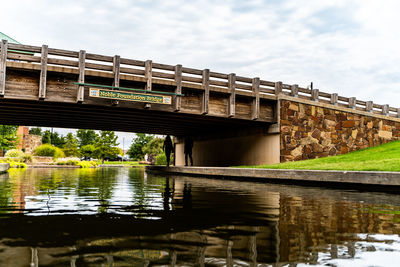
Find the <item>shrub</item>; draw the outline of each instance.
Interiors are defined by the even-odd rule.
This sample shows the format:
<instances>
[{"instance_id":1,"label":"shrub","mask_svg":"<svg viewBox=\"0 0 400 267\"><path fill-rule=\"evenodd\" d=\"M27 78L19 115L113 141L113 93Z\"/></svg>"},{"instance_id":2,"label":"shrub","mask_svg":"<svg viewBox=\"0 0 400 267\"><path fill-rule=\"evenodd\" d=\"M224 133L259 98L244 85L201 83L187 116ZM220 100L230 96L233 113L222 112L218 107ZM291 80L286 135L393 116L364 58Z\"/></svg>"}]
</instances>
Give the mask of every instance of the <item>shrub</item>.
<instances>
[{"instance_id":1,"label":"shrub","mask_svg":"<svg viewBox=\"0 0 400 267\"><path fill-rule=\"evenodd\" d=\"M57 160L56 165L68 165L75 166L79 164L80 160L77 158L62 158Z\"/></svg>"},{"instance_id":2,"label":"shrub","mask_svg":"<svg viewBox=\"0 0 400 267\"><path fill-rule=\"evenodd\" d=\"M44 144L35 149L34 154L34 155L39 156L44 156L56 158L61 158L65 156L63 151L59 148L51 145L49 144Z\"/></svg>"},{"instance_id":3,"label":"shrub","mask_svg":"<svg viewBox=\"0 0 400 267\"><path fill-rule=\"evenodd\" d=\"M25 168L28 166L25 163L12 160L11 158L5 158L7 159L0 160L0 163L8 163L10 164L10 168Z\"/></svg>"},{"instance_id":4,"label":"shrub","mask_svg":"<svg viewBox=\"0 0 400 267\"><path fill-rule=\"evenodd\" d=\"M97 167L98 163L97 161L82 161L77 164L78 165L82 168L92 168Z\"/></svg>"},{"instance_id":5,"label":"shrub","mask_svg":"<svg viewBox=\"0 0 400 267\"><path fill-rule=\"evenodd\" d=\"M5 155L5 157L8 157L19 158L25 155L23 151L16 149L11 149L10 151L9 149Z\"/></svg>"},{"instance_id":6,"label":"shrub","mask_svg":"<svg viewBox=\"0 0 400 267\"><path fill-rule=\"evenodd\" d=\"M166 165L167 161L166 160L166 155L163 153L164 154L160 154L155 157L155 165ZM173 162L173 155L171 152L170 161L170 166Z\"/></svg>"},{"instance_id":7,"label":"shrub","mask_svg":"<svg viewBox=\"0 0 400 267\"><path fill-rule=\"evenodd\" d=\"M34 160L33 159L32 155L28 154L24 154L23 156L19 157L20 162L29 163L30 163Z\"/></svg>"}]
</instances>

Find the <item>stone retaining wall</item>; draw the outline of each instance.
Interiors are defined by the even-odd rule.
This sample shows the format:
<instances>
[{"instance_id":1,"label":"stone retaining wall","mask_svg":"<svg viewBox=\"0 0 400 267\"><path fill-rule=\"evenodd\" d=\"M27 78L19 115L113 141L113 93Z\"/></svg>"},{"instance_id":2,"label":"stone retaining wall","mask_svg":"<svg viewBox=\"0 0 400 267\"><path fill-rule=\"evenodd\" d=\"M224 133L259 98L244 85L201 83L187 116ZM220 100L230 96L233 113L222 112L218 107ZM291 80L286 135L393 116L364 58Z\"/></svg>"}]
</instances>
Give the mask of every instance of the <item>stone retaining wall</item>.
<instances>
[{"instance_id":1,"label":"stone retaining wall","mask_svg":"<svg viewBox=\"0 0 400 267\"><path fill-rule=\"evenodd\" d=\"M280 118L281 138L280 142L281 162L292 161L316 158L342 154L361 149L378 145L399 139L400 135L400 123L392 121L335 110L286 100L281 100Z\"/></svg>"}]
</instances>

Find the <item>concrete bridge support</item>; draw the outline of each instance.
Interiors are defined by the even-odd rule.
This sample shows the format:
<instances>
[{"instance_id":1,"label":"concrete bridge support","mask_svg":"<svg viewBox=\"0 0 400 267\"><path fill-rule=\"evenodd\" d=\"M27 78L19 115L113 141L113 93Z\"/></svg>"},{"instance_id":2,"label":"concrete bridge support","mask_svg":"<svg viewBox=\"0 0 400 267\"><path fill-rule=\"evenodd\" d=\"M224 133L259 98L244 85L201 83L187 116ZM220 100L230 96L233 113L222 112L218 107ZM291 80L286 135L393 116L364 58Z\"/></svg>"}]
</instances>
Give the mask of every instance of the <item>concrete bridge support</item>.
<instances>
[{"instance_id":1,"label":"concrete bridge support","mask_svg":"<svg viewBox=\"0 0 400 267\"><path fill-rule=\"evenodd\" d=\"M255 130L226 135L222 134L194 138L193 156L194 166L228 166L249 165L272 164L280 162L280 133L269 133L259 129ZM181 166L185 165L184 145L184 138L177 138L176 142L176 166Z\"/></svg>"}]
</instances>

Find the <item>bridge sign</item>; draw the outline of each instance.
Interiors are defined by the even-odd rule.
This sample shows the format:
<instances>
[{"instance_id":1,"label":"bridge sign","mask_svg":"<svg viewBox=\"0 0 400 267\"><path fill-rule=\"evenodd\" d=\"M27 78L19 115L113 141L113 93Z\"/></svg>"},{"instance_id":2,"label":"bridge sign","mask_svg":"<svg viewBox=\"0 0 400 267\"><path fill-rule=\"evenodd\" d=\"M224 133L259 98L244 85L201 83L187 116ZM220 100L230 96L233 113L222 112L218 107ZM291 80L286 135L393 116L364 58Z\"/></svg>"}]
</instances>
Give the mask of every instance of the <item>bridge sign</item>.
<instances>
[{"instance_id":1,"label":"bridge sign","mask_svg":"<svg viewBox=\"0 0 400 267\"><path fill-rule=\"evenodd\" d=\"M171 104L172 102L172 97L170 96L166 96L151 94L141 94L122 91L114 90L108 90L96 88L90 88L89 91L89 96L92 97L105 98L110 99L121 100L134 101L150 103L161 104Z\"/></svg>"}]
</instances>

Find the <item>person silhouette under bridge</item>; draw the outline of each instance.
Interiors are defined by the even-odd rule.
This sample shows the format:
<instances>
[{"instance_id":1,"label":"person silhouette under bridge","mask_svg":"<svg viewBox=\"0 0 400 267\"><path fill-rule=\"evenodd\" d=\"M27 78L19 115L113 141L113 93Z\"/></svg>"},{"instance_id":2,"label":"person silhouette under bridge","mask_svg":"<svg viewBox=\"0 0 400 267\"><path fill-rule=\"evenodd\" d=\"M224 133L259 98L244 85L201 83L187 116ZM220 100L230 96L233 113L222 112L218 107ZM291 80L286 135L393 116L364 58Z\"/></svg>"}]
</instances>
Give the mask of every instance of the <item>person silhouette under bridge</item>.
<instances>
[{"instance_id":1,"label":"person silhouette under bridge","mask_svg":"<svg viewBox=\"0 0 400 267\"><path fill-rule=\"evenodd\" d=\"M185 166L188 166L188 156L190 160L191 166L193 166L193 164L192 151L194 143L192 138L190 136L186 136L188 137L185 137L184 146L185 162Z\"/></svg>"},{"instance_id":2,"label":"person silhouette under bridge","mask_svg":"<svg viewBox=\"0 0 400 267\"><path fill-rule=\"evenodd\" d=\"M167 136L164 141L163 148L164 151L166 156L167 166L168 168L170 163L170 158L172 150L173 150L173 146L172 141L170 135L167 135Z\"/></svg>"}]
</instances>

